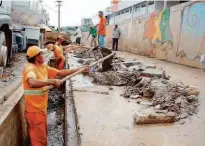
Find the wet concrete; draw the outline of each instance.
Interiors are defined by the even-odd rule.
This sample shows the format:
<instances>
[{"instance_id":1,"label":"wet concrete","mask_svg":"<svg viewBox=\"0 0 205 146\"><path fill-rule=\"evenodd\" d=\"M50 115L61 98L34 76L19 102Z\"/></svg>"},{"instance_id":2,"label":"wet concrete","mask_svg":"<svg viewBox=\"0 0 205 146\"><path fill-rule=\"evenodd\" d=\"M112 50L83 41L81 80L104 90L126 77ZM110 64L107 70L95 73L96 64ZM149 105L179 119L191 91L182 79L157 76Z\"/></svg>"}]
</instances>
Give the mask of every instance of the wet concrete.
<instances>
[{"instance_id":1,"label":"wet concrete","mask_svg":"<svg viewBox=\"0 0 205 146\"><path fill-rule=\"evenodd\" d=\"M66 88L62 87L59 89L53 88L55 89L50 90L49 94L48 107L48 144L50 146L64 146L65 143L64 138L65 132L64 134L65 125L64 121L66 120L64 118L65 114L65 93L65 89Z\"/></svg>"},{"instance_id":2,"label":"wet concrete","mask_svg":"<svg viewBox=\"0 0 205 146\"><path fill-rule=\"evenodd\" d=\"M124 145L133 146L197 146L204 146L205 132L205 122L205 101L203 97L205 94L204 87L205 77L205 73L200 71L200 70L152 59L128 53L120 52L117 54L128 60L138 59L144 63L153 64L166 70L171 77L171 80L177 81L181 81L188 85L196 86L200 89L199 101L200 105L198 114L194 115L187 119L183 123L149 125L134 125L132 116L134 112L147 108L147 105L143 105L137 104L135 100L127 99L120 96L124 91L124 88L120 87L111 87L114 89L110 91L108 86L92 85L91 80L87 79L89 86L86 86L86 82L82 87L79 83L84 81L77 76L73 81L73 89L79 88L87 91L83 92L73 91L75 103L80 129L82 146L89 146L93 145L102 146L126 146ZM94 93L88 91L99 91L108 92L108 95ZM75 82L77 82L78 87L75 87Z\"/></svg>"}]
</instances>

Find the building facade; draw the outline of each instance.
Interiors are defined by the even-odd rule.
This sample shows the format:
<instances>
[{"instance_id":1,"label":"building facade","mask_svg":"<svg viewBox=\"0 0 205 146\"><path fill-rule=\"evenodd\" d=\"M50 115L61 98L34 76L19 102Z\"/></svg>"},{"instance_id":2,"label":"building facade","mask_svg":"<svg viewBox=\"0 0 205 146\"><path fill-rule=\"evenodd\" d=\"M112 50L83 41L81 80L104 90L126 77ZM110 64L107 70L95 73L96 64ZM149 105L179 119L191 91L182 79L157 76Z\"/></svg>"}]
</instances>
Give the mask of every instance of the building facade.
<instances>
[{"instance_id":1,"label":"building facade","mask_svg":"<svg viewBox=\"0 0 205 146\"><path fill-rule=\"evenodd\" d=\"M145 1L141 0L141 1L136 0L134 1L121 1L117 3L112 5L112 13L108 15L107 16L109 23L107 23L111 25L113 24L117 24L130 19L134 19L143 15L150 13L156 12L166 8L168 8L172 6L177 5L183 2L187 2L185 1L166 1L168 0L160 1Z\"/></svg>"},{"instance_id":2,"label":"building facade","mask_svg":"<svg viewBox=\"0 0 205 146\"><path fill-rule=\"evenodd\" d=\"M88 26L93 25L92 19L90 18L84 18L82 19L81 20L81 26Z\"/></svg>"}]
</instances>

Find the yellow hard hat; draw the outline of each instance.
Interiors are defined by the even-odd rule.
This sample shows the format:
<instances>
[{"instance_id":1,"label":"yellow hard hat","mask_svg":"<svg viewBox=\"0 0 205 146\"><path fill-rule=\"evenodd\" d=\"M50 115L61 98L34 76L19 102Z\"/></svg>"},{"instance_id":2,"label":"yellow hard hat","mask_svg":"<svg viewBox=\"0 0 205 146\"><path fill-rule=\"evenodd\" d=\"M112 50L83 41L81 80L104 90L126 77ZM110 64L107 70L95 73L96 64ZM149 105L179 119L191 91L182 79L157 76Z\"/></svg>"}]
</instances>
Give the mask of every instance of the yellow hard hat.
<instances>
[{"instance_id":1,"label":"yellow hard hat","mask_svg":"<svg viewBox=\"0 0 205 146\"><path fill-rule=\"evenodd\" d=\"M35 56L41 52L42 52L40 48L36 46L32 46L28 48L27 52L27 56L30 58L34 57Z\"/></svg>"}]
</instances>

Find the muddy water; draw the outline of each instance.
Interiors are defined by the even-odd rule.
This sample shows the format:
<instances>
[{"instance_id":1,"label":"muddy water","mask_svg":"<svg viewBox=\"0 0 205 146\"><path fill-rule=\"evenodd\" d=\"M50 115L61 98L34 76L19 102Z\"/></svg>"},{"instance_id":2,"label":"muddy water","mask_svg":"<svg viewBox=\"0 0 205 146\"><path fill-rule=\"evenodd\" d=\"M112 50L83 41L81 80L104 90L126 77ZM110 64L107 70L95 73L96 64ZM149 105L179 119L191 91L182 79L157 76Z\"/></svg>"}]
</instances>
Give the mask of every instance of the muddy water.
<instances>
[{"instance_id":1,"label":"muddy water","mask_svg":"<svg viewBox=\"0 0 205 146\"><path fill-rule=\"evenodd\" d=\"M52 89L49 94L48 114L48 145L51 146L63 146L64 144L64 125L65 127L64 120L64 114L65 116L64 109L64 103L65 91L63 86L62 88L58 89Z\"/></svg>"},{"instance_id":2,"label":"muddy water","mask_svg":"<svg viewBox=\"0 0 205 146\"><path fill-rule=\"evenodd\" d=\"M199 102L200 102L199 110L198 114L185 119L185 123L164 124L148 125L134 125L132 116L135 111L148 108L144 105L138 105L134 99L125 99L119 95L124 92L122 87L114 87L111 91L109 86L104 86L94 85L90 87L80 86L76 87L75 82L79 83L82 79L85 82L81 77L73 79L74 96L75 104L77 111L81 136L82 146L89 146L93 145L100 146L166 146L204 146L205 132L205 102L204 98L205 94L204 86L205 80L205 73L200 71L200 70L169 63L153 59L150 59L132 54L119 52L119 55L127 60L132 60L136 58L145 63L155 64L158 67L164 68L171 77L172 80L181 81L187 84L197 86L200 90ZM96 91L104 92L108 92L108 95L96 93ZM78 90L85 91L83 92L78 92Z\"/></svg>"}]
</instances>

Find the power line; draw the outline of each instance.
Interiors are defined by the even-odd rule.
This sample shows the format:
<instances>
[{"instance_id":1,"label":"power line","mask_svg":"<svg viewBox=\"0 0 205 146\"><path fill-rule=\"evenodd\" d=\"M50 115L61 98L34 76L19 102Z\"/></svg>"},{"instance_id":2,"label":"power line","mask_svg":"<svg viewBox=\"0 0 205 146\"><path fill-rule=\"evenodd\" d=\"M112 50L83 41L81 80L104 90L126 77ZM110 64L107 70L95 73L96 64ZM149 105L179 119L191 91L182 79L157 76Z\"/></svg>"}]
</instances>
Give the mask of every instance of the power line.
<instances>
[{"instance_id":1,"label":"power line","mask_svg":"<svg viewBox=\"0 0 205 146\"><path fill-rule=\"evenodd\" d=\"M57 3L58 11L58 30L60 30L60 9L62 5L61 5L63 1L61 0L56 0L55 2Z\"/></svg>"}]
</instances>

